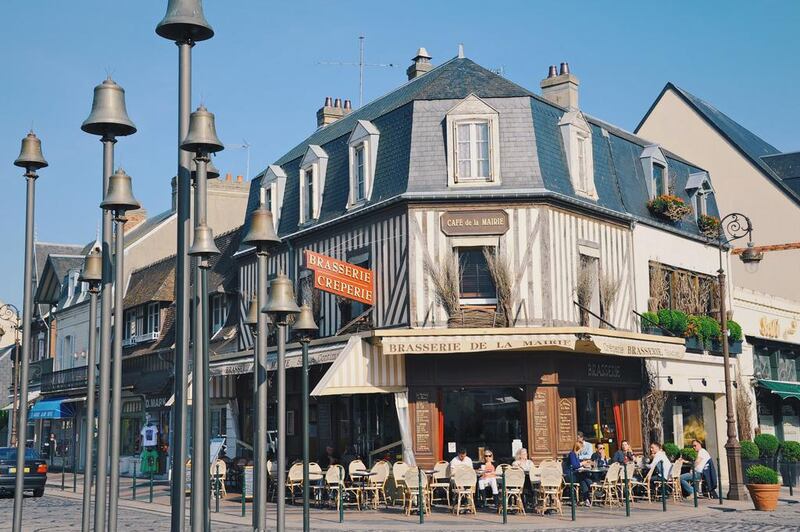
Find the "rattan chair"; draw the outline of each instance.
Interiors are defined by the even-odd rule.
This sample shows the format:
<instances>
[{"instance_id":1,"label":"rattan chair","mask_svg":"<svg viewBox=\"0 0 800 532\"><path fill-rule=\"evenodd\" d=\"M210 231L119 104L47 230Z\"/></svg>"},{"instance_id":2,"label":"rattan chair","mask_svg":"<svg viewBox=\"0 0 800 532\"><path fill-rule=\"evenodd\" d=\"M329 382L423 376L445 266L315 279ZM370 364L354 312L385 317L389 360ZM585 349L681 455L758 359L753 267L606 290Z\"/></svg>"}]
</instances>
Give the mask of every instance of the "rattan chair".
<instances>
[{"instance_id":1,"label":"rattan chair","mask_svg":"<svg viewBox=\"0 0 800 532\"><path fill-rule=\"evenodd\" d=\"M602 495L602 501L607 506L615 505L619 503L618 489L619 483L619 476L622 466L618 463L612 463L609 467L604 478L601 482L592 482L590 485L590 504L594 505L596 501L601 500L600 498L596 499L596 495Z\"/></svg>"},{"instance_id":2,"label":"rattan chair","mask_svg":"<svg viewBox=\"0 0 800 532\"><path fill-rule=\"evenodd\" d=\"M324 475L321 466L315 462L309 462L309 474L310 492L312 497L321 500L321 495L325 488L324 483Z\"/></svg>"},{"instance_id":3,"label":"rattan chair","mask_svg":"<svg viewBox=\"0 0 800 532\"><path fill-rule=\"evenodd\" d=\"M390 467L388 462L382 460L375 463L371 470L375 475L368 477L366 484L363 488L363 493L365 502L372 502L373 509L377 509L381 501L388 507L387 499L385 491L385 485L388 479L390 472Z\"/></svg>"},{"instance_id":4,"label":"rattan chair","mask_svg":"<svg viewBox=\"0 0 800 532\"><path fill-rule=\"evenodd\" d=\"M325 481L325 489L328 494L328 501L334 501L337 511L343 503L343 493L345 485L345 475L343 466L339 465L331 465L326 472L324 477Z\"/></svg>"},{"instance_id":5,"label":"rattan chair","mask_svg":"<svg viewBox=\"0 0 800 532\"><path fill-rule=\"evenodd\" d=\"M648 502L652 502L652 496L651 481L655 468L653 468L648 470L643 480L632 479L630 480L631 490L631 500L647 500ZM637 490L641 493L644 495L637 495Z\"/></svg>"},{"instance_id":6,"label":"rattan chair","mask_svg":"<svg viewBox=\"0 0 800 532\"><path fill-rule=\"evenodd\" d=\"M543 464L541 469L540 484L538 491L539 513L542 514L549 510L554 510L563 515L562 503L561 499L562 495L564 482L561 467L558 463L552 463Z\"/></svg>"},{"instance_id":7,"label":"rattan chair","mask_svg":"<svg viewBox=\"0 0 800 532\"><path fill-rule=\"evenodd\" d=\"M418 467L410 467L405 474L405 482L407 489L407 493L406 516L410 515L415 503L419 511L424 511L426 515L431 513L428 484L426 475L420 472ZM420 494L422 499L420 502Z\"/></svg>"},{"instance_id":8,"label":"rattan chair","mask_svg":"<svg viewBox=\"0 0 800 532\"><path fill-rule=\"evenodd\" d=\"M303 466L302 462L296 462L291 465L287 474L286 489L293 505L295 503L296 495L298 490L302 492L303 476Z\"/></svg>"},{"instance_id":9,"label":"rattan chair","mask_svg":"<svg viewBox=\"0 0 800 532\"><path fill-rule=\"evenodd\" d=\"M453 485L454 483L454 493L455 501L452 507L457 516L461 513L462 509L466 511L470 511L474 514L476 513L475 500L475 491L477 480L477 475L474 469L466 465L457 466L451 470Z\"/></svg>"},{"instance_id":10,"label":"rattan chair","mask_svg":"<svg viewBox=\"0 0 800 532\"><path fill-rule=\"evenodd\" d=\"M505 473L505 500L507 511L515 510L525 516L525 510L522 497L525 483L525 472L521 468L510 466L509 467L501 468L497 478L503 478L503 470ZM502 503L497 510L499 514L502 508Z\"/></svg>"},{"instance_id":11,"label":"rattan chair","mask_svg":"<svg viewBox=\"0 0 800 532\"><path fill-rule=\"evenodd\" d=\"M392 467L392 475L394 483L394 493L392 503L393 505L396 501L398 494L402 496L402 506L405 507L406 497L405 474L409 467L409 465L402 461L395 461Z\"/></svg>"},{"instance_id":12,"label":"rattan chair","mask_svg":"<svg viewBox=\"0 0 800 532\"><path fill-rule=\"evenodd\" d=\"M431 505L438 501L445 501L450 509L450 467L448 462L444 461L440 461L435 464L433 469L434 471L430 485L430 491ZM437 490L444 493L444 497L435 498Z\"/></svg>"}]
</instances>

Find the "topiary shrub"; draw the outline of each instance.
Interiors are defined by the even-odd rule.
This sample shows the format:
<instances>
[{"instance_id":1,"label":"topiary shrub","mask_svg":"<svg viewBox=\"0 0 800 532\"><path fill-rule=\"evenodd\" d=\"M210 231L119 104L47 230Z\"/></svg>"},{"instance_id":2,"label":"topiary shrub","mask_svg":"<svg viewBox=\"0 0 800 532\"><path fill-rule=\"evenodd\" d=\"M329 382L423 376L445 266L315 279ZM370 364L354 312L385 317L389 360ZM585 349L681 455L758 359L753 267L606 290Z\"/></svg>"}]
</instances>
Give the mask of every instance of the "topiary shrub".
<instances>
[{"instance_id":1,"label":"topiary shrub","mask_svg":"<svg viewBox=\"0 0 800 532\"><path fill-rule=\"evenodd\" d=\"M754 438L754 442L757 446L759 450L759 455L761 458L768 459L772 458L776 455L779 448L779 440L774 436L770 434L759 434Z\"/></svg>"},{"instance_id":2,"label":"topiary shrub","mask_svg":"<svg viewBox=\"0 0 800 532\"><path fill-rule=\"evenodd\" d=\"M719 338L721 334L721 329L719 323L711 317L705 316L689 315L686 333L686 337L693 336L698 338L707 349L711 341Z\"/></svg>"},{"instance_id":3,"label":"topiary shrub","mask_svg":"<svg viewBox=\"0 0 800 532\"><path fill-rule=\"evenodd\" d=\"M760 452L758 446L754 442L750 441L740 441L741 451L741 455L743 460L751 460L749 461L758 460Z\"/></svg>"},{"instance_id":4,"label":"topiary shrub","mask_svg":"<svg viewBox=\"0 0 800 532\"><path fill-rule=\"evenodd\" d=\"M727 320L727 326L729 333L729 342L737 342L742 341L743 337L742 328L738 323L732 320Z\"/></svg>"},{"instance_id":5,"label":"topiary shrub","mask_svg":"<svg viewBox=\"0 0 800 532\"><path fill-rule=\"evenodd\" d=\"M778 474L776 471L766 466L760 465L751 465L746 471L747 484L779 484Z\"/></svg>"},{"instance_id":6,"label":"topiary shrub","mask_svg":"<svg viewBox=\"0 0 800 532\"><path fill-rule=\"evenodd\" d=\"M656 326L660 324L659 319L657 314L652 312L643 312L641 321L643 327L652 327Z\"/></svg>"},{"instance_id":7,"label":"topiary shrub","mask_svg":"<svg viewBox=\"0 0 800 532\"><path fill-rule=\"evenodd\" d=\"M698 453L691 447L686 447L681 450L680 454L682 458L686 461L693 463L696 459Z\"/></svg>"},{"instance_id":8,"label":"topiary shrub","mask_svg":"<svg viewBox=\"0 0 800 532\"><path fill-rule=\"evenodd\" d=\"M684 336L688 325L688 318L686 314L680 311L666 309L662 309L658 311L657 317L660 325L677 336Z\"/></svg>"},{"instance_id":9,"label":"topiary shrub","mask_svg":"<svg viewBox=\"0 0 800 532\"><path fill-rule=\"evenodd\" d=\"M675 461L679 457L681 453L681 449L676 444L672 443L664 443L663 449L670 461Z\"/></svg>"},{"instance_id":10,"label":"topiary shrub","mask_svg":"<svg viewBox=\"0 0 800 532\"><path fill-rule=\"evenodd\" d=\"M783 461L789 463L793 463L800 462L800 442L794 441L785 441L780 445L780 449L781 457Z\"/></svg>"}]
</instances>

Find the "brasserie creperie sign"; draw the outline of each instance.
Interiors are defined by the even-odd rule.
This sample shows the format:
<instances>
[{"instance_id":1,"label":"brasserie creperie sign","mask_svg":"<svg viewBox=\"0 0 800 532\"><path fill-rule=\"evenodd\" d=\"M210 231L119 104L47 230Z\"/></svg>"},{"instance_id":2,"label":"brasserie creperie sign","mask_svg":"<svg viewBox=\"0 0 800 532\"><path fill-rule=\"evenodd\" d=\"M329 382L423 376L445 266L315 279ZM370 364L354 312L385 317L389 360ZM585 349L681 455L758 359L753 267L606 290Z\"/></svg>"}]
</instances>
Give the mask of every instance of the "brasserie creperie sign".
<instances>
[{"instance_id":1,"label":"brasserie creperie sign","mask_svg":"<svg viewBox=\"0 0 800 532\"><path fill-rule=\"evenodd\" d=\"M368 305L374 305L374 271L307 250L305 252L306 267L313 271L314 283L315 288L349 299L361 302Z\"/></svg>"}]
</instances>

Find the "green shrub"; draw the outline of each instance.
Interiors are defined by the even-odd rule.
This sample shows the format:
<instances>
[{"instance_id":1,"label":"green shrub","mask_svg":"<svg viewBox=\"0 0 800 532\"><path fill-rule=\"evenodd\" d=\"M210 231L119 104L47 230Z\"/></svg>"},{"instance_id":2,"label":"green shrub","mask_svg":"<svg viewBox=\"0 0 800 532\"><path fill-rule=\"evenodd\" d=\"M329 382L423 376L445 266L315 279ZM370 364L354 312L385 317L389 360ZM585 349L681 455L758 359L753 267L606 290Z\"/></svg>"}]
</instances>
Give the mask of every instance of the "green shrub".
<instances>
[{"instance_id":1,"label":"green shrub","mask_svg":"<svg viewBox=\"0 0 800 532\"><path fill-rule=\"evenodd\" d=\"M646 327L654 327L659 325L659 319L657 314L652 312L643 312L641 322L643 328Z\"/></svg>"},{"instance_id":2,"label":"green shrub","mask_svg":"<svg viewBox=\"0 0 800 532\"><path fill-rule=\"evenodd\" d=\"M712 339L718 339L721 334L721 329L719 323L713 318L706 316L689 315L688 318L688 324L686 332L686 336L692 336L696 337L702 342L704 346L708 346Z\"/></svg>"},{"instance_id":3,"label":"green shrub","mask_svg":"<svg viewBox=\"0 0 800 532\"><path fill-rule=\"evenodd\" d=\"M741 451L741 455L743 460L757 460L759 457L759 448L754 442L750 441L740 441Z\"/></svg>"},{"instance_id":4,"label":"green shrub","mask_svg":"<svg viewBox=\"0 0 800 532\"><path fill-rule=\"evenodd\" d=\"M663 449L670 461L675 461L679 457L681 453L681 449L677 445L673 443L664 443Z\"/></svg>"},{"instance_id":5,"label":"green shrub","mask_svg":"<svg viewBox=\"0 0 800 532\"><path fill-rule=\"evenodd\" d=\"M666 309L662 309L658 311L657 317L660 325L677 336L683 336L687 328L688 322L688 318L686 314L680 311Z\"/></svg>"},{"instance_id":6,"label":"green shrub","mask_svg":"<svg viewBox=\"0 0 800 532\"><path fill-rule=\"evenodd\" d=\"M786 441L781 444L780 449L781 457L784 462L789 462L793 463L800 462L800 442L794 441Z\"/></svg>"},{"instance_id":7,"label":"green shrub","mask_svg":"<svg viewBox=\"0 0 800 532\"><path fill-rule=\"evenodd\" d=\"M777 484L779 483L777 471L762 465L752 465L746 470L747 483L752 484Z\"/></svg>"},{"instance_id":8,"label":"green shrub","mask_svg":"<svg viewBox=\"0 0 800 532\"><path fill-rule=\"evenodd\" d=\"M727 326L729 333L729 342L738 342L743 339L742 328L738 323L732 320L727 320Z\"/></svg>"},{"instance_id":9,"label":"green shrub","mask_svg":"<svg viewBox=\"0 0 800 532\"><path fill-rule=\"evenodd\" d=\"M691 447L686 447L681 450L680 454L682 458L686 461L691 462L695 461L698 453Z\"/></svg>"},{"instance_id":10,"label":"green shrub","mask_svg":"<svg viewBox=\"0 0 800 532\"><path fill-rule=\"evenodd\" d=\"M759 434L754 439L754 443L758 446L759 452L759 456L762 458L771 458L775 456L779 448L779 440L774 436L770 434Z\"/></svg>"}]
</instances>

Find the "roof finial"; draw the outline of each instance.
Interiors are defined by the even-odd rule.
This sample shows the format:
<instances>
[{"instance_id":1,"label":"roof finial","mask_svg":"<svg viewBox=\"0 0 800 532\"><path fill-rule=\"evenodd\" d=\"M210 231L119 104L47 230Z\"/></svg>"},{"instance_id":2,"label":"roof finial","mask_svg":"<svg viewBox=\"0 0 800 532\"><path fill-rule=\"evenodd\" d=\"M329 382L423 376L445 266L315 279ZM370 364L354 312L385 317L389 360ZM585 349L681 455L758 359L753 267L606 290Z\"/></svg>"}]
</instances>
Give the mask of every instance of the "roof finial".
<instances>
[{"instance_id":1,"label":"roof finial","mask_svg":"<svg viewBox=\"0 0 800 532\"><path fill-rule=\"evenodd\" d=\"M464 50L464 45L463 43L459 43L458 48L458 53L457 57L459 58L463 58L465 57Z\"/></svg>"}]
</instances>

